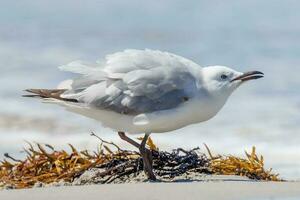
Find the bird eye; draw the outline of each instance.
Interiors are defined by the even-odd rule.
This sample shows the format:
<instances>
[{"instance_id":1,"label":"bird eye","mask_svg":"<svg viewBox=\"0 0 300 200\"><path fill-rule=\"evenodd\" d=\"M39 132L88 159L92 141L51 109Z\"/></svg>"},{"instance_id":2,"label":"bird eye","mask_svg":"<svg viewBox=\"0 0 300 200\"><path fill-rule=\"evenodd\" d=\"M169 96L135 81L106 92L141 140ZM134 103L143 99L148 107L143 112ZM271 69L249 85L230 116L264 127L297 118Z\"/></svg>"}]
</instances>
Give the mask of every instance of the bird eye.
<instances>
[{"instance_id":1,"label":"bird eye","mask_svg":"<svg viewBox=\"0 0 300 200\"><path fill-rule=\"evenodd\" d=\"M228 76L224 74L222 74L221 77L221 79L225 80L225 78L226 80Z\"/></svg>"}]
</instances>

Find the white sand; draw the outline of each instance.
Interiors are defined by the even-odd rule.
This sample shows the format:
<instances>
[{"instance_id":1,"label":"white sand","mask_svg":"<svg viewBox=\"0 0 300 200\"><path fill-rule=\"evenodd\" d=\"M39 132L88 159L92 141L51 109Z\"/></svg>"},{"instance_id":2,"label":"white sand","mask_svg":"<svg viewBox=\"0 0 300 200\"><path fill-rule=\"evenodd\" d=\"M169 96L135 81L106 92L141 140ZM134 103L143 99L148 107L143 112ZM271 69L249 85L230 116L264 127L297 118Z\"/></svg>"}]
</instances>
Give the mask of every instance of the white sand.
<instances>
[{"instance_id":1,"label":"white sand","mask_svg":"<svg viewBox=\"0 0 300 200\"><path fill-rule=\"evenodd\" d=\"M263 182L241 181L234 180L236 181L214 181L170 183L147 183L125 184L96 185L84 186L73 186L51 187L30 189L18 190L4 190L0 191L0 200L32 200L36 199L43 200L58 200L62 199L67 200L99 200L103 199L108 200L130 199L131 200L144 199L167 200L203 199L206 200L239 200L243 199L250 200L293 200L300 199L300 182Z\"/></svg>"}]
</instances>

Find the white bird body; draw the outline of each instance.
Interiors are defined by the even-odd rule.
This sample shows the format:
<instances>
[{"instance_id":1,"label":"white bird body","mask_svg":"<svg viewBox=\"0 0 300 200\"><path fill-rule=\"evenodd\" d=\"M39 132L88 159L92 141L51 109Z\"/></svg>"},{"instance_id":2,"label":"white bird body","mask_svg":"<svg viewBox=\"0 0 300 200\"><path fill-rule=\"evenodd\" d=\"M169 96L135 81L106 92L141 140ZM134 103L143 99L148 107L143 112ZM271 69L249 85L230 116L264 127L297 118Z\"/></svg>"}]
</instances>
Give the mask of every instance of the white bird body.
<instances>
[{"instance_id":1,"label":"white bird body","mask_svg":"<svg viewBox=\"0 0 300 200\"><path fill-rule=\"evenodd\" d=\"M170 53L150 50L126 50L124 51L109 55L102 61L94 65L75 62L60 67L60 69L83 75L79 79L75 79L64 86L67 90L59 94L59 98L54 98L50 95L45 95L31 90L30 92L37 94L41 97L47 97L45 101L62 105L69 111L77 113L99 121L105 126L112 128L113 130L126 132L131 134L138 133L157 133L166 132L178 129L188 125L205 121L215 116L223 106L230 95L241 83L243 78L248 80L262 77L261 71L259 77L257 72L246 77L241 73L226 67L218 66L202 68L197 64L187 59Z\"/></svg>"},{"instance_id":2,"label":"white bird body","mask_svg":"<svg viewBox=\"0 0 300 200\"><path fill-rule=\"evenodd\" d=\"M135 119L138 116L130 115L126 115L118 113L111 111L104 110L96 111L91 107L79 107L66 102L57 101L56 103L65 106L67 110L96 120L102 123L103 126L108 127L116 131L123 131L131 134L140 133L159 133L168 132L174 130L179 129L188 125L201 122L206 121L215 116L222 106L221 103L218 106L208 107L206 102L195 100L190 101L185 103L185 104L173 109L169 110L158 111L151 113L138 115L142 118L146 118L147 122L142 121L142 119L140 123L135 123Z\"/></svg>"}]
</instances>

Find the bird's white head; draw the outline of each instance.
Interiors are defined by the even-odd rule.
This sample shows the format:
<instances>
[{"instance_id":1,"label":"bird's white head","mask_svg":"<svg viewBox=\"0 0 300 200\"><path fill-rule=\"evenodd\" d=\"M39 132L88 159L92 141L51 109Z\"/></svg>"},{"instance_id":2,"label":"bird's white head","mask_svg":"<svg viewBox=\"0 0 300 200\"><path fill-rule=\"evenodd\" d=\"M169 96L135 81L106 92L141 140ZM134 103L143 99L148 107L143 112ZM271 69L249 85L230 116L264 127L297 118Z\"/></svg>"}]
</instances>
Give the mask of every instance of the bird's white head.
<instances>
[{"instance_id":1,"label":"bird's white head","mask_svg":"<svg viewBox=\"0 0 300 200\"><path fill-rule=\"evenodd\" d=\"M223 66L211 66L207 67L204 67L202 72L203 78L203 82L205 87L210 94L216 96L223 96L224 99L227 99L233 91L237 88L243 83L249 80L253 80L256 79L261 78L265 75L261 72L257 71L244 72L246 73L239 72L227 67Z\"/></svg>"}]
</instances>

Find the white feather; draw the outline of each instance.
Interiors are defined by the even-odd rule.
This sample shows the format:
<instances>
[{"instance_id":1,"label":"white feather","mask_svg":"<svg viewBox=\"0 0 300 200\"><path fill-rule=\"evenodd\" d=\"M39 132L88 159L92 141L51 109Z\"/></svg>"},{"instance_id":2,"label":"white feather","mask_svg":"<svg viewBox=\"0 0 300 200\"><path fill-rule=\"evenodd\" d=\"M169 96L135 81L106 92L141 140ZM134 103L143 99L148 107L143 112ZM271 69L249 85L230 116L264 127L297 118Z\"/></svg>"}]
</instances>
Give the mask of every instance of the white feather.
<instances>
[{"instance_id":1,"label":"white feather","mask_svg":"<svg viewBox=\"0 0 300 200\"><path fill-rule=\"evenodd\" d=\"M99 68L95 68L99 66L91 64L92 63L88 63L78 60L65 65L59 66L58 68L63 71L66 71L79 74L85 75L89 75L93 73L94 72L99 71Z\"/></svg>"},{"instance_id":2,"label":"white feather","mask_svg":"<svg viewBox=\"0 0 300 200\"><path fill-rule=\"evenodd\" d=\"M64 89L71 90L72 88L72 86L73 80L69 79L67 80L65 80L58 84L57 89Z\"/></svg>"}]
</instances>

